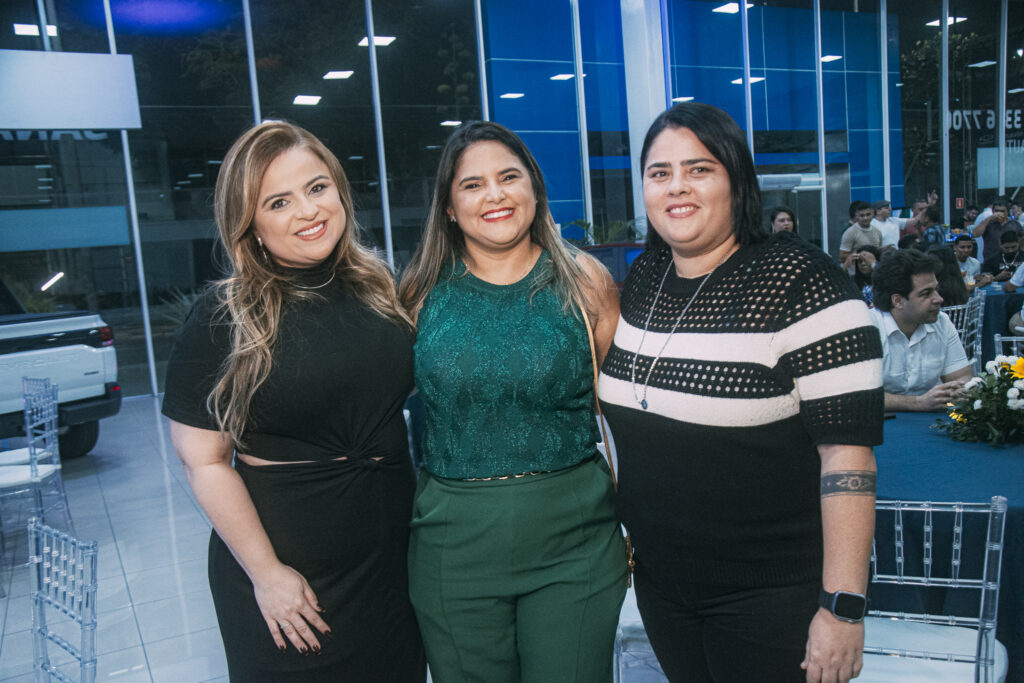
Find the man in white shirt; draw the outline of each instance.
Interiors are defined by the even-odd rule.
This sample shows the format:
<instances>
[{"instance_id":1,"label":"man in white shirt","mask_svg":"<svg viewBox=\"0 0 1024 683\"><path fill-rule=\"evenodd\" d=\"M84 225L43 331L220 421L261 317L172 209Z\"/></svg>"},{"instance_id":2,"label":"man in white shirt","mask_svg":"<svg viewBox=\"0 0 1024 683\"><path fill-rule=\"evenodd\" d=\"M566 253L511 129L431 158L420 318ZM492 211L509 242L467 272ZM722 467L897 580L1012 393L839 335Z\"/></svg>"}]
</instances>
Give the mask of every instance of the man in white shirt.
<instances>
[{"instance_id":1,"label":"man in white shirt","mask_svg":"<svg viewBox=\"0 0 1024 683\"><path fill-rule=\"evenodd\" d=\"M993 278L989 275L981 273L981 264L979 260L970 255L974 248L974 242L970 235L960 233L954 243L954 251L963 279L969 290L973 287L983 287L991 283Z\"/></svg>"},{"instance_id":2,"label":"man in white shirt","mask_svg":"<svg viewBox=\"0 0 1024 683\"><path fill-rule=\"evenodd\" d=\"M896 248L899 238L901 229L904 227L908 219L892 217L891 212L891 203L887 200L879 200L873 203L874 217L870 224L882 233L882 249L889 247Z\"/></svg>"},{"instance_id":3,"label":"man in white shirt","mask_svg":"<svg viewBox=\"0 0 1024 683\"><path fill-rule=\"evenodd\" d=\"M887 255L876 268L873 277L874 305L871 314L880 332L883 352L883 380L886 410L903 411L940 411L960 396L963 385L973 374L955 327L940 309L943 299L938 293L937 275L943 267L936 257L905 249Z\"/></svg>"}]
</instances>

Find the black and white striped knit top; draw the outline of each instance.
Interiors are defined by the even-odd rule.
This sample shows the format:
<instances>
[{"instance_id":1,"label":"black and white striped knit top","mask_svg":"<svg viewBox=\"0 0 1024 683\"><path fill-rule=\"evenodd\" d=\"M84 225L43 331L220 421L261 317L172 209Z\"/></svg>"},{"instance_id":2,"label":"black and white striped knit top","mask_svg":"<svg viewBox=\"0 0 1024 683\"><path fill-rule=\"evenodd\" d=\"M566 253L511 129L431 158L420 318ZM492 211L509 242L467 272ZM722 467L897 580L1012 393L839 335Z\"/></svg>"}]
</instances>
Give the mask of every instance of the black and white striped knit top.
<instances>
[{"instance_id":1,"label":"black and white striped knit top","mask_svg":"<svg viewBox=\"0 0 1024 683\"><path fill-rule=\"evenodd\" d=\"M702 278L687 280L676 276L669 251L645 251L633 264L622 290L621 316L611 349L601 369L599 395L616 444L620 467L618 513L632 535L640 561L673 571L677 577L726 585L757 586L781 585L820 578L822 549L819 489L820 460L815 447L820 444L876 445L882 442L883 403L880 336L850 278L821 250L788 233L779 233L760 243L742 247L710 276L673 335L668 334ZM638 357L644 325L665 272L669 270ZM639 405L651 363L664 345L664 351L648 381L646 411Z\"/></svg>"}]
</instances>

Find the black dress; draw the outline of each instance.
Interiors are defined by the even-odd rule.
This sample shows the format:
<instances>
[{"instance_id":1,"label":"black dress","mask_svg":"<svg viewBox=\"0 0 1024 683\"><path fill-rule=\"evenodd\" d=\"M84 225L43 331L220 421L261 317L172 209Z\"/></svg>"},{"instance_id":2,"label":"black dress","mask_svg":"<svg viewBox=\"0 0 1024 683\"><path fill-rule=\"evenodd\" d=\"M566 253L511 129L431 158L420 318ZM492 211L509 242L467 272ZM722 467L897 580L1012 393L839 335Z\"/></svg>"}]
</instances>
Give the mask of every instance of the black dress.
<instances>
[{"instance_id":1,"label":"black dress","mask_svg":"<svg viewBox=\"0 0 1024 683\"><path fill-rule=\"evenodd\" d=\"M414 481L401 405L412 386L412 335L359 302L338 278L316 291L323 300L294 302L283 313L270 376L255 394L243 442L248 455L289 464L250 466L235 458L235 467L244 481L279 560L302 574L316 593L333 638L319 637L323 653L305 657L289 645L286 653L277 650L256 602L251 582L215 531L210 535L209 578L232 681L424 681L425 663L420 636L409 600L406 560ZM215 298L211 291L198 301L175 341L168 366L163 413L175 421L205 429L216 429L205 401L230 347L230 324L214 314ZM319 268L294 273L311 285L323 282L330 274Z\"/></svg>"}]
</instances>

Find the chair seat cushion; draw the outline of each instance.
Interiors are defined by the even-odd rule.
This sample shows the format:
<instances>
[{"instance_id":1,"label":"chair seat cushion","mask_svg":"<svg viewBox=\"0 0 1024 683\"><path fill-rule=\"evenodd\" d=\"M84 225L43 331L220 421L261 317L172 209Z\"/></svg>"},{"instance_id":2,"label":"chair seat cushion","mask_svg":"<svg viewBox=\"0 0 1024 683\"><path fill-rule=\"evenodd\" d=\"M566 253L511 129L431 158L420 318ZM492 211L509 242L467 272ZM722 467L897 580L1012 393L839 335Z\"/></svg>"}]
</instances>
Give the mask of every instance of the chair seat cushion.
<instances>
[{"instance_id":1,"label":"chair seat cushion","mask_svg":"<svg viewBox=\"0 0 1024 683\"><path fill-rule=\"evenodd\" d=\"M33 479L31 475L31 469L29 465L11 465L0 467L0 490L27 486L33 483ZM45 480L61 469L58 465L50 464L40 464L37 469L38 473L38 480Z\"/></svg>"},{"instance_id":2,"label":"chair seat cushion","mask_svg":"<svg viewBox=\"0 0 1024 683\"><path fill-rule=\"evenodd\" d=\"M8 450L0 452L0 466L29 464L29 449L26 447Z\"/></svg>"},{"instance_id":3,"label":"chair seat cushion","mask_svg":"<svg viewBox=\"0 0 1024 683\"><path fill-rule=\"evenodd\" d=\"M890 650L924 651L934 653L948 653L960 655L975 655L978 632L972 628L919 623L878 617L866 617L865 622L865 648L882 648ZM927 681L940 683L946 681L974 681L974 664L949 662L896 656L865 654L863 670L857 682L870 681L874 683L903 683L907 681ZM993 669L994 681L1004 681L1007 674L1008 659L1005 647L996 640L995 664Z\"/></svg>"}]
</instances>

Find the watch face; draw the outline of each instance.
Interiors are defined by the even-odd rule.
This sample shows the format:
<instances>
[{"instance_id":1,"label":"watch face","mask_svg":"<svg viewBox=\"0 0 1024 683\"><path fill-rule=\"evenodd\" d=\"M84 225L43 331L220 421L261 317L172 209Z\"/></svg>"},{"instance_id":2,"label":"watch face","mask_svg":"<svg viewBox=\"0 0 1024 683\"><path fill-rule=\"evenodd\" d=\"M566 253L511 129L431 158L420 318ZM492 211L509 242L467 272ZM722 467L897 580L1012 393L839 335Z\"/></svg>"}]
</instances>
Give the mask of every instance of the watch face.
<instances>
[{"instance_id":1,"label":"watch face","mask_svg":"<svg viewBox=\"0 0 1024 683\"><path fill-rule=\"evenodd\" d=\"M864 597L856 594L841 592L835 593L834 614L839 617L858 620L864 617L866 602Z\"/></svg>"}]
</instances>

